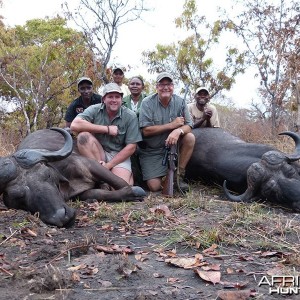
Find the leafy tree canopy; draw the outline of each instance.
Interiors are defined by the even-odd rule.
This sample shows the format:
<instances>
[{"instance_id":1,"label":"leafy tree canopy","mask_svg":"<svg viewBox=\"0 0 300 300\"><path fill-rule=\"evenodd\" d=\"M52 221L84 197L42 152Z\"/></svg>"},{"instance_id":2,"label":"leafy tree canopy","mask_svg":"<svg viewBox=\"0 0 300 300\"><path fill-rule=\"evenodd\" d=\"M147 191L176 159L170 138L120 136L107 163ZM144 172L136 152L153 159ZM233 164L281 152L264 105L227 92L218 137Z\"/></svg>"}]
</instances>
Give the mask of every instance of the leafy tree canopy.
<instances>
[{"instance_id":1,"label":"leafy tree canopy","mask_svg":"<svg viewBox=\"0 0 300 300\"><path fill-rule=\"evenodd\" d=\"M66 105L71 101L70 96L73 98L75 83L78 77L85 75L93 76L91 69L92 54L86 45L85 40L82 34L72 29L66 27L66 21L59 17L52 19L36 19L28 21L24 26L17 26L13 28L5 28L4 26L0 28L0 60L1 64L0 75L0 86L2 94L8 100L14 102L17 108L17 113L23 116L23 121L20 126L25 126L27 133L31 131L42 127L47 127L58 124L62 118Z\"/></svg>"},{"instance_id":2,"label":"leafy tree canopy","mask_svg":"<svg viewBox=\"0 0 300 300\"><path fill-rule=\"evenodd\" d=\"M157 45L155 50L151 51L146 51L143 53L144 61L149 67L149 71L153 73L165 70L171 72L178 81L182 81L186 86L188 85L194 90L198 87L203 85L207 86L211 91L212 97L224 89L229 90L235 81L236 75L244 71L244 53L242 53L235 47L225 47L220 55L224 57L223 62L223 66L216 65L216 51L220 45L220 40L221 36L228 28L231 24L222 20L218 20L212 23L207 22L205 16L201 15L197 12L196 0L186 0L182 15L175 20L177 28L182 29L188 33L187 37L175 43L168 45Z\"/></svg>"}]
</instances>

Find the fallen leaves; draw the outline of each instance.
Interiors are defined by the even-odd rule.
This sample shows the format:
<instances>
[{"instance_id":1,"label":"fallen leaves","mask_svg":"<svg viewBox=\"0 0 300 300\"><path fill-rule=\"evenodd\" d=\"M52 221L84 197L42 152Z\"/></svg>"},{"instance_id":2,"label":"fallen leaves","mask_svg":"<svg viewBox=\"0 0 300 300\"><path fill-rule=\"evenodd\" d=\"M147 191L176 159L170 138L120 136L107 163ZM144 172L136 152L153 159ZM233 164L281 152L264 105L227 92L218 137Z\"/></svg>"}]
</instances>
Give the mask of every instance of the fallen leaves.
<instances>
[{"instance_id":1,"label":"fallen leaves","mask_svg":"<svg viewBox=\"0 0 300 300\"><path fill-rule=\"evenodd\" d=\"M134 253L134 250L128 246L121 246L114 244L113 244L109 246L95 245L94 244L94 249L100 251L111 254L122 253L130 254Z\"/></svg>"},{"instance_id":2,"label":"fallen leaves","mask_svg":"<svg viewBox=\"0 0 300 300\"><path fill-rule=\"evenodd\" d=\"M182 280L180 280L180 278L171 277L167 279L167 283L172 283L170 284L182 282Z\"/></svg>"},{"instance_id":3,"label":"fallen leaves","mask_svg":"<svg viewBox=\"0 0 300 300\"><path fill-rule=\"evenodd\" d=\"M162 204L151 208L149 208L150 212L154 213L152 214L160 215L164 215L166 217L171 217L172 215L172 214L167 205Z\"/></svg>"},{"instance_id":4,"label":"fallen leaves","mask_svg":"<svg viewBox=\"0 0 300 300\"><path fill-rule=\"evenodd\" d=\"M219 247L218 246L217 244L212 244L210 247L202 251L205 255L210 256L218 255L218 252L215 250Z\"/></svg>"},{"instance_id":5,"label":"fallen leaves","mask_svg":"<svg viewBox=\"0 0 300 300\"><path fill-rule=\"evenodd\" d=\"M147 256L149 253L150 252L144 252L140 251L139 253L135 255L135 259L142 262L149 259Z\"/></svg>"},{"instance_id":6,"label":"fallen leaves","mask_svg":"<svg viewBox=\"0 0 300 300\"><path fill-rule=\"evenodd\" d=\"M204 265L206 263L202 261L203 256L202 258L201 253L198 257L196 253L195 257L188 258L184 257L179 257L169 258L165 259L165 262L176 266L179 267L181 267L185 269L190 269Z\"/></svg>"},{"instance_id":7,"label":"fallen leaves","mask_svg":"<svg viewBox=\"0 0 300 300\"><path fill-rule=\"evenodd\" d=\"M37 233L33 230L31 230L31 229L27 227L23 227L21 230L22 235L23 234L26 234L32 237L37 237Z\"/></svg>"},{"instance_id":8,"label":"fallen leaves","mask_svg":"<svg viewBox=\"0 0 300 300\"><path fill-rule=\"evenodd\" d=\"M197 269L194 271L199 275L201 279L205 280L205 281L213 283L215 285L216 283L220 283L221 277L221 272L215 271L204 271Z\"/></svg>"},{"instance_id":9,"label":"fallen leaves","mask_svg":"<svg viewBox=\"0 0 300 300\"><path fill-rule=\"evenodd\" d=\"M244 290L242 291L219 291L218 294L218 299L223 300L245 300L249 299L250 296L254 296L253 292L250 290Z\"/></svg>"},{"instance_id":10,"label":"fallen leaves","mask_svg":"<svg viewBox=\"0 0 300 300\"><path fill-rule=\"evenodd\" d=\"M230 282L224 281L226 282L220 282L220 284L222 284L224 288L226 288L243 289L248 285L248 281L244 282Z\"/></svg>"}]
</instances>

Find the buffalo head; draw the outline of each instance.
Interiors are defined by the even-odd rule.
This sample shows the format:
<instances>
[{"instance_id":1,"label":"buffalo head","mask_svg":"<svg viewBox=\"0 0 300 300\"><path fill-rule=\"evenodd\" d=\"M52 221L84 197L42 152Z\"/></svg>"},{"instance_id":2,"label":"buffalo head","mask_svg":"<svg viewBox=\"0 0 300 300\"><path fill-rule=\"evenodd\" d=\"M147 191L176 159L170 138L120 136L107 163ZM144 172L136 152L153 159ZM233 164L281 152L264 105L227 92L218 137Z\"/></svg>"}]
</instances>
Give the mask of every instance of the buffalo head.
<instances>
[{"instance_id":1,"label":"buffalo head","mask_svg":"<svg viewBox=\"0 0 300 300\"><path fill-rule=\"evenodd\" d=\"M296 152L291 155L287 155L279 151L269 151L263 154L260 161L252 164L248 169L247 174L247 181L248 187L246 191L241 195L236 196L231 194L226 187L226 182L225 180L223 186L227 198L233 201L238 201L249 202L257 199L258 198L266 199L271 202L282 204L291 208L296 211L300 211L300 186L299 165L293 162L300 158L300 150L299 152L300 139L297 134L290 132L284 132L283 134L288 135L294 139L296 146Z\"/></svg>"},{"instance_id":2,"label":"buffalo head","mask_svg":"<svg viewBox=\"0 0 300 300\"><path fill-rule=\"evenodd\" d=\"M72 153L73 145L72 137L65 130L56 128L51 129L58 131L65 137L65 143L63 148L57 151L49 151L42 149L21 149L9 157L0 158L0 194L3 194L3 199L4 203L8 208L23 209L33 213L37 213L43 222L61 227L67 227L73 224L75 219L75 210L67 206L65 202L67 194L68 184L68 180L65 178L51 166L47 165L48 162L52 162L64 159Z\"/></svg>"}]
</instances>

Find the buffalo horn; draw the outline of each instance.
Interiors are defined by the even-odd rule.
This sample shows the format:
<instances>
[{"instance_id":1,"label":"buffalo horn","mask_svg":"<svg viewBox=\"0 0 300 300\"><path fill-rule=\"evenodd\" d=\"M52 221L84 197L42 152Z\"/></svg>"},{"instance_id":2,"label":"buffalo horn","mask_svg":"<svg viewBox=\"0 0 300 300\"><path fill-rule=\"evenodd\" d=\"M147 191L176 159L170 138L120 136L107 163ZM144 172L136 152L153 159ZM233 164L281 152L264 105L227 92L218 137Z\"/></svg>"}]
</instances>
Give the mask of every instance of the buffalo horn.
<instances>
[{"instance_id":1,"label":"buffalo horn","mask_svg":"<svg viewBox=\"0 0 300 300\"><path fill-rule=\"evenodd\" d=\"M226 184L226 180L224 180L223 187L224 192L226 197L230 200L236 202L251 202L254 200L253 197L253 191L248 188L247 189L243 194L239 195L235 195L231 194L227 188Z\"/></svg>"},{"instance_id":2,"label":"buffalo horn","mask_svg":"<svg viewBox=\"0 0 300 300\"><path fill-rule=\"evenodd\" d=\"M287 135L293 139L295 143L295 153L288 155L286 155L287 159L290 161L295 161L300 159L300 137L297 133L288 131L278 134L281 135Z\"/></svg>"},{"instance_id":3,"label":"buffalo horn","mask_svg":"<svg viewBox=\"0 0 300 300\"><path fill-rule=\"evenodd\" d=\"M54 127L50 129L57 131L63 135L65 140L64 146L60 150L54 151L49 151L45 149L22 149L13 154L13 156L22 167L27 168L31 167L36 164L40 162L49 162L58 161L63 159L67 157L72 153L73 147L73 141L71 136L66 130L59 128L54 128Z\"/></svg>"}]
</instances>

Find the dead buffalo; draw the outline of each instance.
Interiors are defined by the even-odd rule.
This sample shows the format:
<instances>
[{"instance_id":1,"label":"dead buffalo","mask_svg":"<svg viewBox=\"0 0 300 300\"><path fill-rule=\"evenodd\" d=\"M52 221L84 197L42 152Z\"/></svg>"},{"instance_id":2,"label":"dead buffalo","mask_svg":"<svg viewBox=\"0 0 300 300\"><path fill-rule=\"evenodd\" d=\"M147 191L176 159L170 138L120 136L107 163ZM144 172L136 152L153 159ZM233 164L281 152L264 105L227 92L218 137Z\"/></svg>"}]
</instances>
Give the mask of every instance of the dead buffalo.
<instances>
[{"instance_id":1,"label":"dead buffalo","mask_svg":"<svg viewBox=\"0 0 300 300\"><path fill-rule=\"evenodd\" d=\"M208 182L214 182L224 186L224 190L227 198L233 201L241 201L248 202L260 199L280 204L300 212L300 175L299 177L300 165L296 162L300 157L300 137L295 133L289 132L281 133L288 135L294 139L296 146L296 154L291 155L285 154L268 145L252 143L248 143L219 128L202 128L192 130L196 137L196 142L194 151L190 161L187 167L186 175L188 179L196 180L200 178ZM227 185L233 192L245 192L239 196L235 196L228 192Z\"/></svg>"},{"instance_id":2,"label":"dead buffalo","mask_svg":"<svg viewBox=\"0 0 300 300\"><path fill-rule=\"evenodd\" d=\"M141 200L145 195L144 190L139 187L131 187L122 179L112 173L94 160L80 156L73 145L73 140L69 133L63 129L53 128L53 130L46 129L37 131L27 136L20 144L17 151L11 156L0 158L0 195L3 194L3 202L8 208L23 209L32 213L38 213L43 222L60 227L67 227L73 225L75 218L75 210L67 205L64 201L77 197L81 200L94 199L108 201L135 200ZM115 189L114 191L100 190L99 185L104 182L108 183Z\"/></svg>"}]
</instances>

